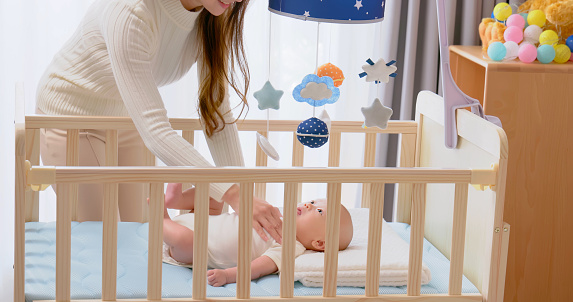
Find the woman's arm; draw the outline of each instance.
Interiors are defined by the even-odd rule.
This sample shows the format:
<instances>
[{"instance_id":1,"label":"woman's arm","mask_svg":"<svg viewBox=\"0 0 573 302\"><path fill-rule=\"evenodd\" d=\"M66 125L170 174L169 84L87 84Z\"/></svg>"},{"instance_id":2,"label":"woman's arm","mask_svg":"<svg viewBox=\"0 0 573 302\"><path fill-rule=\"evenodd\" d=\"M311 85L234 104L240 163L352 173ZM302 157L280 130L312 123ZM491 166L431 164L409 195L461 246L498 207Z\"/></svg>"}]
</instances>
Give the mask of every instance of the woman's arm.
<instances>
[{"instance_id":1,"label":"woman's arm","mask_svg":"<svg viewBox=\"0 0 573 302\"><path fill-rule=\"evenodd\" d=\"M122 7L122 4L110 5L108 13L103 18L101 31L105 39L111 65L119 92L127 110L148 149L162 161L169 166L195 166L208 167L213 166L192 145L176 133L171 126L160 94L152 73L152 61L160 40L158 31L154 27L154 20L147 12L135 11L128 7ZM213 184L210 195L218 201L231 185ZM242 158L234 160L238 163L242 163Z\"/></svg>"},{"instance_id":2,"label":"woman's arm","mask_svg":"<svg viewBox=\"0 0 573 302\"><path fill-rule=\"evenodd\" d=\"M277 272L278 268L273 260L267 256L260 256L251 262L251 280L257 279L264 276ZM209 285L218 287L227 284L232 283L236 283L237 267L225 269L224 270L218 269L209 270L207 274L208 276L208 281Z\"/></svg>"}]
</instances>

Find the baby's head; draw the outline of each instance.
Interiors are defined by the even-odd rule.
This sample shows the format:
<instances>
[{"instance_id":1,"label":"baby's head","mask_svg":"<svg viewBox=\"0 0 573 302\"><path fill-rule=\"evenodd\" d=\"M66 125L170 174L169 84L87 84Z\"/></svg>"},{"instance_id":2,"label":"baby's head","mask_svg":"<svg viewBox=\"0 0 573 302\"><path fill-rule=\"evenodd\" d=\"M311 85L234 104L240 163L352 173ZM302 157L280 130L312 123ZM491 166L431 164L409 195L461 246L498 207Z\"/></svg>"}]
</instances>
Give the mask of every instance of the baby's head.
<instances>
[{"instance_id":1,"label":"baby's head","mask_svg":"<svg viewBox=\"0 0 573 302\"><path fill-rule=\"evenodd\" d=\"M308 249L318 251L325 251L326 221L327 201L323 199L311 201L307 203L301 204L297 207L296 232L297 240L303 244ZM347 209L341 204L339 235L339 250L344 250L351 242L353 235L353 228L351 216Z\"/></svg>"}]
</instances>

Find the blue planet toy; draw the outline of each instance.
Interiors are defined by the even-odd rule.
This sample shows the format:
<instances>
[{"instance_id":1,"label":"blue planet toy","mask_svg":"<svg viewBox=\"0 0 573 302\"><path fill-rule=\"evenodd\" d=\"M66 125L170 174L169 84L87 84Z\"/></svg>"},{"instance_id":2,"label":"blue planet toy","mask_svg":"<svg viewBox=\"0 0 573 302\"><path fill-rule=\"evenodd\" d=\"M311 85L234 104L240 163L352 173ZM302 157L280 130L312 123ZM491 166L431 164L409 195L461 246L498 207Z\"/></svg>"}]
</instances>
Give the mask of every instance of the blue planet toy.
<instances>
[{"instance_id":1,"label":"blue planet toy","mask_svg":"<svg viewBox=\"0 0 573 302\"><path fill-rule=\"evenodd\" d=\"M297 129L297 138L301 144L310 148L317 148L323 146L328 141L329 135L329 131L326 123L323 121L315 117L312 117L300 123Z\"/></svg>"}]
</instances>

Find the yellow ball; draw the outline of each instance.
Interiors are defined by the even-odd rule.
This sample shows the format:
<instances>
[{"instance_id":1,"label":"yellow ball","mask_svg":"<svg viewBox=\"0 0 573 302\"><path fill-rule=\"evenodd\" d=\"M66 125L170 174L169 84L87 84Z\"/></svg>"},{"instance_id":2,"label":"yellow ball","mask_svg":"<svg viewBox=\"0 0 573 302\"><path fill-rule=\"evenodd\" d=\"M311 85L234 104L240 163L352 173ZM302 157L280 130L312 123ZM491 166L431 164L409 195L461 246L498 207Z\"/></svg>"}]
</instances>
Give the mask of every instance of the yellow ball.
<instances>
[{"instance_id":1,"label":"yellow ball","mask_svg":"<svg viewBox=\"0 0 573 302\"><path fill-rule=\"evenodd\" d=\"M532 10L534 11L530 11L527 17L527 21L529 25L536 25L540 27L544 26L546 22L546 16L544 12L540 10Z\"/></svg>"},{"instance_id":2,"label":"yellow ball","mask_svg":"<svg viewBox=\"0 0 573 302\"><path fill-rule=\"evenodd\" d=\"M546 44L549 45L554 45L558 43L559 42L559 38L556 32L552 30L546 30L542 32L539 37L539 43L542 45Z\"/></svg>"},{"instance_id":3,"label":"yellow ball","mask_svg":"<svg viewBox=\"0 0 573 302\"><path fill-rule=\"evenodd\" d=\"M498 3L494 8L493 12L496 19L501 21L505 21L512 13L512 9L510 5L506 3Z\"/></svg>"},{"instance_id":4,"label":"yellow ball","mask_svg":"<svg viewBox=\"0 0 573 302\"><path fill-rule=\"evenodd\" d=\"M554 47L556 54L554 61L557 63L564 63L568 61L571 56L571 51L567 45L563 44L561 44L554 46Z\"/></svg>"}]
</instances>

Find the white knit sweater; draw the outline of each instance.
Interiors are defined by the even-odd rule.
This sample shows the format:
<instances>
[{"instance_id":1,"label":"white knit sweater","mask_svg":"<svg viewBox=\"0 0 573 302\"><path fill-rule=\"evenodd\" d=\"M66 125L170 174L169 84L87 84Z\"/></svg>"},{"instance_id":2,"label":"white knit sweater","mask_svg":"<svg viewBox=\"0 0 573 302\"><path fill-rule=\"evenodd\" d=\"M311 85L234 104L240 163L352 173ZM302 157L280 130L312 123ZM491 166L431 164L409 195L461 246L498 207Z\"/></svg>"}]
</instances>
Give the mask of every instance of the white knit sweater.
<instances>
[{"instance_id":1,"label":"white knit sweater","mask_svg":"<svg viewBox=\"0 0 573 302\"><path fill-rule=\"evenodd\" d=\"M171 127L158 87L171 83L183 77L197 60L199 48L196 33L195 21L200 13L187 11L178 0L98 0L92 5L76 31L55 56L39 83L36 106L44 113L54 115L130 116L149 150L168 166L212 166L190 143L177 134ZM244 166L236 125L232 124L210 137L207 142L216 166ZM221 184L211 186L211 196L219 200L231 184ZM228 92L220 110L227 113L224 120L230 122L235 119L230 111ZM197 68L201 77L201 60Z\"/></svg>"}]
</instances>

